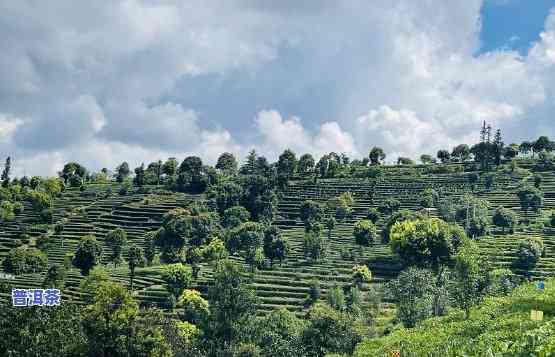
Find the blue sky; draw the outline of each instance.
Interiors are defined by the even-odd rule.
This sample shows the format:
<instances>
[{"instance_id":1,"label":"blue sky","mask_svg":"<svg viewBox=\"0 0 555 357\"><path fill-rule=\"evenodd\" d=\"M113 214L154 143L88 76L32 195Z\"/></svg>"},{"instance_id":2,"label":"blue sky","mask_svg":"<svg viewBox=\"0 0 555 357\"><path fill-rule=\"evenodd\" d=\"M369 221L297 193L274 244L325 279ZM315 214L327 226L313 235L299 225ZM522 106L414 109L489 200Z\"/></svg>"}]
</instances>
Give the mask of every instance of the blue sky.
<instances>
[{"instance_id":1,"label":"blue sky","mask_svg":"<svg viewBox=\"0 0 555 357\"><path fill-rule=\"evenodd\" d=\"M46 3L28 1L0 2L0 154L12 156L16 174L54 174L69 160L79 161L92 170L112 168L127 159L131 166L172 156L200 155L207 163L214 163L221 152L230 151L242 159L252 147L273 161L286 148L318 156L331 151L344 152L353 157L364 157L373 145L383 146L392 162L399 156L417 157L462 143L474 143L483 120L503 130L506 142L526 140L541 134L555 136L553 117L555 101L555 2L544 0L429 0L279 1L236 0L221 2L162 0L100 0L75 6L71 0L57 0Z\"/></svg>"},{"instance_id":2,"label":"blue sky","mask_svg":"<svg viewBox=\"0 0 555 357\"><path fill-rule=\"evenodd\" d=\"M482 30L480 36L482 42L481 53L494 50L501 48L507 48L516 50L525 55L529 49L531 44L539 39L539 34L543 29L545 20L549 13L549 10L555 5L555 1L551 0L490 0L485 2L482 11Z\"/></svg>"}]
</instances>

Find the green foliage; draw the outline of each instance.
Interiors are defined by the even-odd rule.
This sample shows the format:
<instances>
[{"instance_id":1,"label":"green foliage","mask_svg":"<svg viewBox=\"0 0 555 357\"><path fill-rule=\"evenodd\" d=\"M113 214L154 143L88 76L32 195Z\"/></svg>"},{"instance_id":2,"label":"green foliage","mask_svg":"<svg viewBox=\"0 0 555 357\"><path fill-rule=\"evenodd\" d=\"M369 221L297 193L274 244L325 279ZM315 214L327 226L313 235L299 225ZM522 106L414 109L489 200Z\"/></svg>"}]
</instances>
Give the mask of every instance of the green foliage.
<instances>
[{"instance_id":1,"label":"green foliage","mask_svg":"<svg viewBox=\"0 0 555 357\"><path fill-rule=\"evenodd\" d=\"M243 276L243 271L241 267L232 261L224 259L217 263L214 273L214 284L209 287L208 294L208 299L210 307L210 312L204 333L206 349L214 353L234 341L242 340L245 336L242 335L242 326L246 326L248 322L252 317L255 312L256 296L253 291L245 284Z\"/></svg>"},{"instance_id":2,"label":"green foliage","mask_svg":"<svg viewBox=\"0 0 555 357\"><path fill-rule=\"evenodd\" d=\"M230 181L225 181L227 182L220 183L212 187L207 194L208 198L215 207L217 207L219 213L222 214L228 209L238 205L243 195L243 191L241 186L235 183Z\"/></svg>"},{"instance_id":3,"label":"green foliage","mask_svg":"<svg viewBox=\"0 0 555 357\"><path fill-rule=\"evenodd\" d=\"M48 288L52 288L63 289L67 273L66 274L66 269L62 266L57 264L53 264L48 269L43 283L43 287Z\"/></svg>"},{"instance_id":4,"label":"green foliage","mask_svg":"<svg viewBox=\"0 0 555 357\"><path fill-rule=\"evenodd\" d=\"M396 223L405 221L406 220L413 220L423 218L419 213L408 210L401 210L394 213L387 221L382 231L382 241L387 244L390 240L391 231L393 227Z\"/></svg>"},{"instance_id":5,"label":"green foliage","mask_svg":"<svg viewBox=\"0 0 555 357\"><path fill-rule=\"evenodd\" d=\"M143 355L165 357L171 356L171 351L162 334L161 329L148 320L148 314L146 320L140 320L138 304L124 287L115 283L106 283L99 286L92 304L85 307L83 313L83 331L87 337L89 354L97 356L118 356Z\"/></svg>"},{"instance_id":6,"label":"green foliage","mask_svg":"<svg viewBox=\"0 0 555 357\"><path fill-rule=\"evenodd\" d=\"M0 343L0 356L26 356L59 357L81 356L85 354L85 348L86 338L81 327L81 317L79 305L62 303L61 305L45 308L39 306L26 308L15 307L7 304L2 304L0 312L0 336L2 336L2 343Z\"/></svg>"},{"instance_id":7,"label":"green foliage","mask_svg":"<svg viewBox=\"0 0 555 357\"><path fill-rule=\"evenodd\" d=\"M309 258L313 261L318 261L325 257L327 248L325 240L319 231L314 231L305 232L303 244L303 250L305 258Z\"/></svg>"},{"instance_id":8,"label":"green foliage","mask_svg":"<svg viewBox=\"0 0 555 357\"><path fill-rule=\"evenodd\" d=\"M301 174L306 174L311 173L314 171L315 165L315 161L312 155L310 154L303 154L300 158L298 164L298 172Z\"/></svg>"},{"instance_id":9,"label":"green foliage","mask_svg":"<svg viewBox=\"0 0 555 357\"><path fill-rule=\"evenodd\" d=\"M236 159L233 154L232 154L228 152L223 152L219 157L215 166L215 168L220 170L226 173L227 174L233 174L237 172L238 164Z\"/></svg>"},{"instance_id":10,"label":"green foliage","mask_svg":"<svg viewBox=\"0 0 555 357\"><path fill-rule=\"evenodd\" d=\"M516 251L516 265L524 269L530 269L534 267L540 259L543 254L544 250L544 245L542 239L538 237L527 237L519 241Z\"/></svg>"},{"instance_id":11,"label":"green foliage","mask_svg":"<svg viewBox=\"0 0 555 357\"><path fill-rule=\"evenodd\" d=\"M374 224L376 224L380 218L380 214L378 210L376 208L372 207L368 209L367 215L367 219L371 221Z\"/></svg>"},{"instance_id":12,"label":"green foliage","mask_svg":"<svg viewBox=\"0 0 555 357\"><path fill-rule=\"evenodd\" d=\"M306 325L305 321L299 318L293 313L283 308L274 310L258 321L256 331L258 331L256 339L262 351L263 356L283 357L300 356L304 356L304 347L302 344L302 337L303 331Z\"/></svg>"},{"instance_id":13,"label":"green foliage","mask_svg":"<svg viewBox=\"0 0 555 357\"><path fill-rule=\"evenodd\" d=\"M286 237L283 236L279 228L275 226L269 226L264 232L264 239L263 248L264 254L270 261L271 266L274 260L278 258L280 265L290 252L290 245Z\"/></svg>"},{"instance_id":14,"label":"green foliage","mask_svg":"<svg viewBox=\"0 0 555 357\"><path fill-rule=\"evenodd\" d=\"M186 289L191 286L193 280L193 276L191 267L180 263L165 265L163 269L162 277L166 283L168 291L177 299L183 292Z\"/></svg>"},{"instance_id":15,"label":"green foliage","mask_svg":"<svg viewBox=\"0 0 555 357\"><path fill-rule=\"evenodd\" d=\"M387 284L387 292L391 297L397 301L396 318L407 327L413 327L419 322L433 315L434 309L434 295L436 294L435 277L431 271L412 267L400 273L396 279Z\"/></svg>"},{"instance_id":16,"label":"green foliage","mask_svg":"<svg viewBox=\"0 0 555 357\"><path fill-rule=\"evenodd\" d=\"M342 311L346 309L346 302L345 295L342 288L338 285L337 284L332 287L332 288L328 290L326 298L328 305L337 310Z\"/></svg>"},{"instance_id":17,"label":"green foliage","mask_svg":"<svg viewBox=\"0 0 555 357\"><path fill-rule=\"evenodd\" d=\"M14 209L14 205L9 201L1 201L0 204L0 222L13 220L15 218Z\"/></svg>"},{"instance_id":18,"label":"green foliage","mask_svg":"<svg viewBox=\"0 0 555 357\"><path fill-rule=\"evenodd\" d=\"M553 279L546 281L546 291L538 290L534 285L530 284L517 288L511 295L504 297L489 297L479 306L470 310L470 316L467 320L460 312L454 311L447 316L428 320L411 329L399 329L384 337L368 340L358 345L354 354L355 357L385 356L396 349L403 356L542 356L548 356L555 353L555 327L553 323L555 312L555 283ZM538 308L544 312L544 320L540 322L530 321L530 310Z\"/></svg>"},{"instance_id":19,"label":"green foliage","mask_svg":"<svg viewBox=\"0 0 555 357\"><path fill-rule=\"evenodd\" d=\"M144 243L144 254L146 262L148 265L152 265L154 259L156 255L156 232L148 232L145 234Z\"/></svg>"},{"instance_id":20,"label":"green foliage","mask_svg":"<svg viewBox=\"0 0 555 357\"><path fill-rule=\"evenodd\" d=\"M93 235L85 235L80 241L75 252L72 260L72 264L76 267L80 269L82 275L88 275L89 271L96 265L100 263L102 254L102 246L96 239Z\"/></svg>"},{"instance_id":21,"label":"green foliage","mask_svg":"<svg viewBox=\"0 0 555 357\"><path fill-rule=\"evenodd\" d=\"M379 205L378 210L382 215L388 216L399 210L399 209L401 205L400 201L394 198L389 198Z\"/></svg>"},{"instance_id":22,"label":"green foliage","mask_svg":"<svg viewBox=\"0 0 555 357\"><path fill-rule=\"evenodd\" d=\"M526 212L530 211L528 210L538 211L542 208L544 200L543 193L535 187L525 185L520 187L517 193L518 198L519 197L521 208Z\"/></svg>"},{"instance_id":23,"label":"green foliage","mask_svg":"<svg viewBox=\"0 0 555 357\"><path fill-rule=\"evenodd\" d=\"M382 149L378 147L373 147L370 152L369 154L369 158L372 165L377 165L381 163L386 157L386 155Z\"/></svg>"},{"instance_id":24,"label":"green foliage","mask_svg":"<svg viewBox=\"0 0 555 357\"><path fill-rule=\"evenodd\" d=\"M354 330L351 318L347 313L339 311L323 303L317 303L307 312L308 326L303 332L302 340L306 350L306 356L311 357L323 357L327 354L332 353L352 353L357 343L361 341L361 336Z\"/></svg>"},{"instance_id":25,"label":"green foliage","mask_svg":"<svg viewBox=\"0 0 555 357\"><path fill-rule=\"evenodd\" d=\"M46 254L35 248L18 247L10 250L2 262L2 267L5 272L17 275L27 273L36 273L44 271L46 269L48 261Z\"/></svg>"},{"instance_id":26,"label":"green foliage","mask_svg":"<svg viewBox=\"0 0 555 357\"><path fill-rule=\"evenodd\" d=\"M496 209L492 218L493 224L499 227L502 227L504 233L507 228L512 231L517 221L516 213L509 209L508 209L501 206Z\"/></svg>"},{"instance_id":27,"label":"green foliage","mask_svg":"<svg viewBox=\"0 0 555 357\"><path fill-rule=\"evenodd\" d=\"M420 205L425 208L430 208L434 207L437 203L439 199L439 196L437 192L431 188L426 188L421 194Z\"/></svg>"},{"instance_id":28,"label":"green foliage","mask_svg":"<svg viewBox=\"0 0 555 357\"><path fill-rule=\"evenodd\" d=\"M377 237L377 230L374 224L369 220L362 220L355 223L353 231L353 235L357 244L364 246L369 246L374 243Z\"/></svg>"},{"instance_id":29,"label":"green foliage","mask_svg":"<svg viewBox=\"0 0 555 357\"><path fill-rule=\"evenodd\" d=\"M112 253L109 258L110 261L114 263L114 268L118 264L122 262L122 252L124 247L127 243L127 232L119 227L115 229L108 232L105 240L107 244L111 249Z\"/></svg>"},{"instance_id":30,"label":"green foliage","mask_svg":"<svg viewBox=\"0 0 555 357\"><path fill-rule=\"evenodd\" d=\"M352 269L352 278L355 285L360 288L360 286L361 288L363 283L367 283L371 281L372 279L372 275L367 265L355 265Z\"/></svg>"},{"instance_id":31,"label":"green foliage","mask_svg":"<svg viewBox=\"0 0 555 357\"><path fill-rule=\"evenodd\" d=\"M144 254L142 248L141 248L134 244L129 247L128 256L128 265L130 272L130 288L132 292L135 274L135 269L139 266L143 266L145 262Z\"/></svg>"},{"instance_id":32,"label":"green foliage","mask_svg":"<svg viewBox=\"0 0 555 357\"><path fill-rule=\"evenodd\" d=\"M308 200L303 202L300 206L299 211L299 216L301 220L304 224L307 231L314 225L321 222L323 218L324 214L324 210L322 206L318 203L312 200Z\"/></svg>"},{"instance_id":33,"label":"green foliage","mask_svg":"<svg viewBox=\"0 0 555 357\"><path fill-rule=\"evenodd\" d=\"M246 222L250 219L250 214L248 210L241 206L234 206L229 208L224 211L222 219L222 223L223 227L228 228L234 228Z\"/></svg>"},{"instance_id":34,"label":"green foliage","mask_svg":"<svg viewBox=\"0 0 555 357\"><path fill-rule=\"evenodd\" d=\"M209 305L208 301L203 298L197 290L189 289L185 289L179 298L177 302L177 306L183 308L183 314L182 319L187 321L196 325L200 324L208 318L209 312Z\"/></svg>"},{"instance_id":35,"label":"green foliage","mask_svg":"<svg viewBox=\"0 0 555 357\"><path fill-rule=\"evenodd\" d=\"M428 266L435 269L451 260L460 245L466 237L465 233L459 226L446 223L440 219L434 218L411 221L405 221L396 223L391 230L391 237L390 244L392 251L398 254L406 264L411 265Z\"/></svg>"},{"instance_id":36,"label":"green foliage","mask_svg":"<svg viewBox=\"0 0 555 357\"><path fill-rule=\"evenodd\" d=\"M47 193L39 191L33 190L32 190L27 193L27 198L30 202L33 208L36 212L40 212L45 209L51 208L52 202L51 198Z\"/></svg>"}]
</instances>

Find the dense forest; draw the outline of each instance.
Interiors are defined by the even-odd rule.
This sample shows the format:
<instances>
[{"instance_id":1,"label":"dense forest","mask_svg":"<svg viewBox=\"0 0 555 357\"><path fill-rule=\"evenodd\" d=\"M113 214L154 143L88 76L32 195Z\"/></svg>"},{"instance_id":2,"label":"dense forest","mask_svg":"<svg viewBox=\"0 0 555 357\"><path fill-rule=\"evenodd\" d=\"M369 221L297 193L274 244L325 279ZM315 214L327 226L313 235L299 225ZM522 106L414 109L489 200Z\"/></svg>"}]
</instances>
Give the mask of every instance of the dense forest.
<instances>
[{"instance_id":1,"label":"dense forest","mask_svg":"<svg viewBox=\"0 0 555 357\"><path fill-rule=\"evenodd\" d=\"M555 142L544 136L518 144L504 144L502 135L484 124L479 143L471 146L464 144L420 157L420 163L400 156L396 165L385 165L386 153L381 147L371 148L367 157L355 158L332 152L319 158L286 149L274 163L252 150L241 164L232 153L222 153L214 166L207 165L197 156L153 162L133 168L125 161L115 168L92 172L78 162L68 162L55 177L11 177L11 158L6 158L0 184L0 336L0 355L5 356L419 356L549 356L555 354L555 168ZM42 289L60 289L60 306L12 306L14 289ZM531 311L541 311L542 316L531 319Z\"/></svg>"}]
</instances>

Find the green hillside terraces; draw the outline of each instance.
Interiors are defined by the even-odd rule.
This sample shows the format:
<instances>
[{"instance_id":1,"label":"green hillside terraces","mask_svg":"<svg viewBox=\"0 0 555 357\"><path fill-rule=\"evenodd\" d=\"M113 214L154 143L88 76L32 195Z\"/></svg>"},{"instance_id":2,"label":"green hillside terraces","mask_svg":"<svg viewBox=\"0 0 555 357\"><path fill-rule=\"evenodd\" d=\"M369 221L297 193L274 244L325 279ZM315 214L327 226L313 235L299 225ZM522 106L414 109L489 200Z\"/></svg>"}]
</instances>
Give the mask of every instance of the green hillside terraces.
<instances>
[{"instance_id":1,"label":"green hillside terraces","mask_svg":"<svg viewBox=\"0 0 555 357\"><path fill-rule=\"evenodd\" d=\"M461 307L467 309L487 298L498 284L505 295L523 281L555 278L555 227L551 226L555 203L555 169L542 167L533 158L504 162L486 170L479 161L412 164L389 166L338 159L332 152L310 169L297 170L296 154L287 150L274 165L252 152L239 170L233 165L222 165L234 157L227 153L219 168L203 165L199 157L188 157L169 174L160 174L160 164L138 167L132 181L125 169L112 179L90 175L83 167L68 163L59 179L17 179L1 188L2 199L15 207L0 222L0 260L5 274L0 277L0 302L11 305L12 288L29 289L45 288L46 275L60 273L63 302L89 310L104 300L95 293L105 290L134 302L143 317L156 310L166 334L177 333L189 348L219 351L218 344L256 350L268 336L239 339L251 325L245 321L245 315L260 323L283 318L299 328L295 334L305 356L323 356L327 353L353 353L358 342L365 341L356 351L360 356L377 348L373 339L380 336L388 347L400 348L397 341L390 343L387 336L409 321L411 326ZM84 237L94 237L100 246L90 250L81 246L78 262L75 254ZM121 258L116 254L109 234L124 236ZM504 226L492 218L498 210L511 217ZM238 320L228 325L213 318L228 315ZM330 334L350 336L346 341L329 339ZM415 294L416 306L399 294ZM14 263L24 267L22 274L14 274ZM47 264L34 256L41 252L47 256ZM193 311L195 306L210 306L203 312ZM308 343L321 337L319 347ZM132 245L133 264L129 265L129 252ZM177 320L179 332L170 331ZM414 289L407 293L399 284ZM132 289L130 267L134 270Z\"/></svg>"}]
</instances>

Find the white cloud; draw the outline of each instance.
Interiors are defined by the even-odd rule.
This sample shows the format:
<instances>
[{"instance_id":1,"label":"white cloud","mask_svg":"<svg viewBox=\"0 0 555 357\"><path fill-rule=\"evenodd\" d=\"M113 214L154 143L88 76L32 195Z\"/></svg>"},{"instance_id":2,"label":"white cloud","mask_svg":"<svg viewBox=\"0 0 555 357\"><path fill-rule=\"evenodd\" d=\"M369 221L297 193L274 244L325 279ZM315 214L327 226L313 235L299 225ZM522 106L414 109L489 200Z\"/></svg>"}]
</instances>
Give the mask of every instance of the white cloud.
<instances>
[{"instance_id":1,"label":"white cloud","mask_svg":"<svg viewBox=\"0 0 555 357\"><path fill-rule=\"evenodd\" d=\"M18 126L20 126L23 122L23 120L19 118L15 118L9 115L0 113L0 144L11 140Z\"/></svg>"},{"instance_id":2,"label":"white cloud","mask_svg":"<svg viewBox=\"0 0 555 357\"><path fill-rule=\"evenodd\" d=\"M300 117L292 117L288 119L283 119L280 113L274 110L264 110L259 112L255 119L256 128L262 139L259 149L262 153L268 153L271 159L275 159L284 149L288 148L294 151L299 155L306 153L311 153L317 157L332 151L349 154L356 154L356 149L353 137L348 133L342 130L340 126L337 122L326 122L321 125L316 133L312 134L303 127Z\"/></svg>"},{"instance_id":3,"label":"white cloud","mask_svg":"<svg viewBox=\"0 0 555 357\"><path fill-rule=\"evenodd\" d=\"M507 129L506 136L521 140L540 131L553 130L551 113L555 106L555 11L547 19L543 33L526 56L503 49L475 56L480 46L480 10L484 1L394 0L339 2L326 1L316 2L283 1L276 3L239 0L231 2L171 1L158 2L127 0L90 2L76 8L71 0L45 3L7 2L0 4L0 35L3 45L0 57L0 113L12 113L0 115L0 140L2 152L12 152L36 173L55 171L67 159L82 161L94 170L119 163L199 154L212 163L222 151L231 151L242 157L251 146L274 160L287 146L298 153L311 152L317 156L332 151L356 155L365 154L372 145L382 145L391 155L413 156L476 138L482 120ZM237 98L250 104L248 115L234 111ZM211 107L222 107L222 117L209 117L204 112ZM256 113L253 136L249 129L252 113ZM186 92L200 92L195 103ZM213 100L212 93L231 93ZM265 89L271 96L258 95ZM292 113L286 119L279 113Z\"/></svg>"}]
</instances>

